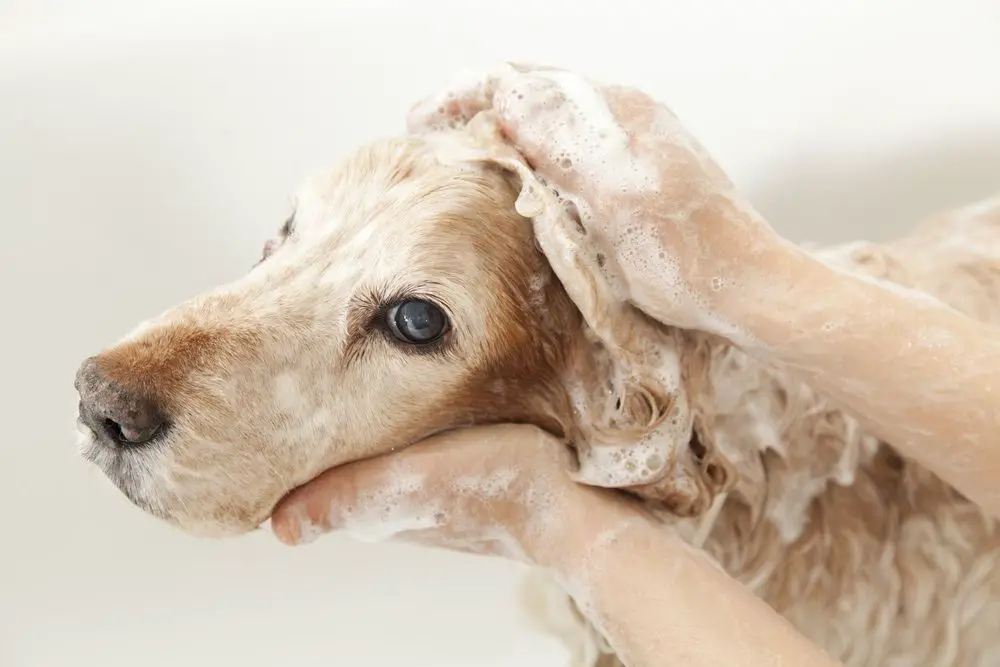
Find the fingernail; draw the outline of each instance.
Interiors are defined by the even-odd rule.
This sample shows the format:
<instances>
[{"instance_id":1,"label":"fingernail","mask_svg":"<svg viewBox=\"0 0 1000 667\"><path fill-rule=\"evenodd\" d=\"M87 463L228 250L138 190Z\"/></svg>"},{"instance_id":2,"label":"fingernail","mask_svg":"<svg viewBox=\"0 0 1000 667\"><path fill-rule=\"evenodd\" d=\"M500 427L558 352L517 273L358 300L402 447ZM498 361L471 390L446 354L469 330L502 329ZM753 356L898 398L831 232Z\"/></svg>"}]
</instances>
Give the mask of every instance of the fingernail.
<instances>
[{"instance_id":1,"label":"fingernail","mask_svg":"<svg viewBox=\"0 0 1000 667\"><path fill-rule=\"evenodd\" d=\"M299 544L299 533L293 522L287 521L280 521L276 522L272 519L272 531L279 541L289 546L295 546Z\"/></svg>"},{"instance_id":2,"label":"fingernail","mask_svg":"<svg viewBox=\"0 0 1000 667\"><path fill-rule=\"evenodd\" d=\"M295 546L307 544L316 540L324 531L307 516L294 516L282 515L277 517L272 517L272 530L277 538L286 545Z\"/></svg>"}]
</instances>

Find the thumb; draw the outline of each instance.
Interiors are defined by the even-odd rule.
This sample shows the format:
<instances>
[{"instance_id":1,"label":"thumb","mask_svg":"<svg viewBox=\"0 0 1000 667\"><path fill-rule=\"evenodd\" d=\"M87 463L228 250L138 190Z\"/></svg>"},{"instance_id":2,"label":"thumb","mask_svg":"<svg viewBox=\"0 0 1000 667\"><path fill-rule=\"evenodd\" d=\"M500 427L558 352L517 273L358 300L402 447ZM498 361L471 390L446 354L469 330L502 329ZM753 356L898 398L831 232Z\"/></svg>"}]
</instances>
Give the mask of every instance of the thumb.
<instances>
[{"instance_id":1,"label":"thumb","mask_svg":"<svg viewBox=\"0 0 1000 667\"><path fill-rule=\"evenodd\" d=\"M325 532L348 529L361 539L382 540L401 532L432 527L441 521L442 508L427 499L427 474L421 467L413 465L413 456L406 451L397 454L360 461L327 471L301 487L294 490L278 503L271 517L271 528L279 540L290 545L307 543Z\"/></svg>"},{"instance_id":2,"label":"thumb","mask_svg":"<svg viewBox=\"0 0 1000 667\"><path fill-rule=\"evenodd\" d=\"M406 121L407 131L418 133L446 127L457 127L465 124L475 115L492 107L494 91L499 81L515 71L509 64L502 64L487 71L463 71L456 75L447 86L412 105L407 114Z\"/></svg>"},{"instance_id":3,"label":"thumb","mask_svg":"<svg viewBox=\"0 0 1000 667\"><path fill-rule=\"evenodd\" d=\"M346 466L326 471L304 485L294 489L279 501L272 513L270 521L271 530L279 540L288 545L294 545L310 542L321 534L332 530L334 525L342 522L342 508L355 506L357 499L356 471Z\"/></svg>"}]
</instances>

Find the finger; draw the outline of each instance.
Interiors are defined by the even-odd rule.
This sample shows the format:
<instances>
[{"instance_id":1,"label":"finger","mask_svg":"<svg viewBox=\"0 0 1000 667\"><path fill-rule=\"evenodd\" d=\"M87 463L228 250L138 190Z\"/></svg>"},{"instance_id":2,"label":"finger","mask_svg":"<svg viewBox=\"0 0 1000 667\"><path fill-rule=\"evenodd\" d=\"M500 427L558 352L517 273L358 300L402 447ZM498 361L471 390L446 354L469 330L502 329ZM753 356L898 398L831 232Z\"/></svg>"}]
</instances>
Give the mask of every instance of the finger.
<instances>
[{"instance_id":1,"label":"finger","mask_svg":"<svg viewBox=\"0 0 1000 667\"><path fill-rule=\"evenodd\" d=\"M518 147L535 170L545 179L560 188L576 192L590 164L593 153L599 149L600 137L606 135L623 143L626 138L603 99L599 88L582 75L562 70L538 70L507 77L499 81L494 100L502 129Z\"/></svg>"},{"instance_id":2,"label":"finger","mask_svg":"<svg viewBox=\"0 0 1000 667\"><path fill-rule=\"evenodd\" d=\"M320 534L342 528L347 520L360 513L367 519L375 519L393 504L398 504L408 496L419 494L422 488L423 475L416 474L405 459L409 452L402 452L351 463L326 471L304 485L295 489L279 502L272 513L271 522L272 530L280 540L289 544L297 544L314 538Z\"/></svg>"},{"instance_id":3,"label":"finger","mask_svg":"<svg viewBox=\"0 0 1000 667\"><path fill-rule=\"evenodd\" d=\"M453 127L466 123L474 116L480 112L491 108L493 104L493 95L499 80L514 72L513 67L505 63L484 72L467 71L460 74L441 90L416 103L407 113L407 127L409 132L421 132L448 127Z\"/></svg>"},{"instance_id":4,"label":"finger","mask_svg":"<svg viewBox=\"0 0 1000 667\"><path fill-rule=\"evenodd\" d=\"M494 92L499 81L519 72L524 73L535 71L558 71L555 68L543 65L505 62L486 71L469 71L461 73L441 90L421 100L412 106L407 115L407 127L409 132L420 132L443 127L453 127L469 121L477 113L492 108Z\"/></svg>"},{"instance_id":5,"label":"finger","mask_svg":"<svg viewBox=\"0 0 1000 667\"><path fill-rule=\"evenodd\" d=\"M277 538L288 544L300 544L326 532L347 528L364 532L382 532L381 540L390 537L396 532L436 524L437 503L429 502L428 494L435 486L430 478L444 473L448 466L440 466L438 448L416 445L399 452L352 463L327 471L290 493L272 511L271 526ZM391 523L386 532L379 530L379 523Z\"/></svg>"},{"instance_id":6,"label":"finger","mask_svg":"<svg viewBox=\"0 0 1000 667\"><path fill-rule=\"evenodd\" d=\"M494 101L503 131L518 147L539 175L566 192L591 198L615 196L623 192L635 194L656 189L658 180L656 163L639 158L633 151L632 136L609 105L604 87L579 74L561 70L547 70L507 77L499 82Z\"/></svg>"},{"instance_id":7,"label":"finger","mask_svg":"<svg viewBox=\"0 0 1000 667\"><path fill-rule=\"evenodd\" d=\"M521 447L546 435L538 429L523 425L496 425L462 429L436 435L396 453L345 465L326 472L291 492L277 504L272 513L271 528L279 540L291 545L304 543L322 533L343 528L348 523L357 528L375 527L380 522L392 523L385 528L397 532L436 526L447 519L447 504L455 502L455 475L468 473L482 467L484 459L506 447Z\"/></svg>"},{"instance_id":8,"label":"finger","mask_svg":"<svg viewBox=\"0 0 1000 667\"><path fill-rule=\"evenodd\" d=\"M271 528L277 538L286 544L293 545L310 541L320 534L331 530L331 508L336 507L352 506L356 500L356 486L353 479L353 471L347 466L326 471L306 484L295 489L283 498L273 510L271 518Z\"/></svg>"},{"instance_id":9,"label":"finger","mask_svg":"<svg viewBox=\"0 0 1000 667\"><path fill-rule=\"evenodd\" d=\"M659 155L663 158L669 156L673 164L671 171L679 173L690 170L689 178L697 178L697 169L704 172L706 181L728 183L728 178L701 143L689 133L671 109L638 89L614 85L605 91L605 98L611 111L618 120L628 128L633 137L641 137L640 146L633 145L633 152L642 151ZM684 168L685 161L690 161L688 168Z\"/></svg>"},{"instance_id":10,"label":"finger","mask_svg":"<svg viewBox=\"0 0 1000 667\"><path fill-rule=\"evenodd\" d=\"M565 137L559 137L560 130L572 132L576 124L576 115L565 93L557 83L537 71L507 76L499 81L494 96L494 107L501 129L516 146L536 173L552 183L565 187L570 184L574 176L568 157L564 153Z\"/></svg>"}]
</instances>

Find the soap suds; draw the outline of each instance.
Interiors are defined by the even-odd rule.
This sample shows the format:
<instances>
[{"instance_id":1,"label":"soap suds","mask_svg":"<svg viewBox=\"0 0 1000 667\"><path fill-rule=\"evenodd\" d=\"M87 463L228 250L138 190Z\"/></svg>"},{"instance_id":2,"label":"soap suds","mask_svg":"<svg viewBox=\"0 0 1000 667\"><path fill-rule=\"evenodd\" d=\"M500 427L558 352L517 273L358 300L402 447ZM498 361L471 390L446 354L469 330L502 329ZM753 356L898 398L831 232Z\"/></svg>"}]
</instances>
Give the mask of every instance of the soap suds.
<instances>
[{"instance_id":1,"label":"soap suds","mask_svg":"<svg viewBox=\"0 0 1000 667\"><path fill-rule=\"evenodd\" d=\"M485 499L497 499L505 496L519 476L519 470L512 468L505 468L492 471L484 476L475 476L471 475L459 477L453 482L454 488L457 492L465 494L474 494Z\"/></svg>"},{"instance_id":2,"label":"soap suds","mask_svg":"<svg viewBox=\"0 0 1000 667\"><path fill-rule=\"evenodd\" d=\"M361 493L353 506L331 506L331 516L341 516L343 530L360 541L373 542L384 541L405 533L441 527L446 522L447 516L438 502L429 502L422 498L417 502L413 502L412 497L420 498L425 482L425 475L395 470L389 482L366 490Z\"/></svg>"},{"instance_id":3,"label":"soap suds","mask_svg":"<svg viewBox=\"0 0 1000 667\"><path fill-rule=\"evenodd\" d=\"M496 114L487 109L474 116L465 129L474 140L460 145L449 132L442 134L432 127L424 127L430 142L437 142L439 159L450 164L478 162L502 166L520 177L521 190L514 206L519 214L532 220L538 244L567 293L578 308L596 344L594 354L607 356L605 376L612 378L613 388L588 387L567 378L583 433L577 445L580 468L572 473L576 481L597 486L628 487L663 481L675 485L681 495L697 493L697 486L678 463L690 440L691 420L683 388L680 358L672 334L626 303L627 291L607 257L599 234L582 231L575 214L588 219L589 228L598 229L587 203L564 195L541 180L516 150L501 137ZM597 128L588 136L585 132L565 157L577 168L594 169L593 179L606 172L618 174L610 187L632 190L651 187L653 172L648 164L629 156L626 134L615 123L607 107L591 94L575 107L597 119L579 126ZM621 402L635 399L648 405L637 413L648 422L638 422L628 413L636 407ZM623 164L607 164L608 156L618 154ZM528 103L530 90L516 92ZM661 414L664 402L669 403L670 414ZM570 138L569 129L560 127L566 139ZM681 289L677 276L670 283Z\"/></svg>"},{"instance_id":4,"label":"soap suds","mask_svg":"<svg viewBox=\"0 0 1000 667\"><path fill-rule=\"evenodd\" d=\"M538 72L531 78L520 80L516 88L497 96L497 110L503 117L513 119L521 132L519 140L529 145L553 147L547 157L550 162L567 171L586 176L590 182L600 184L602 190L641 194L657 188L657 172L654 166L632 154L628 135L615 118L597 90L586 80L570 72L553 70ZM554 111L557 104L564 117L549 123L538 122L540 108Z\"/></svg>"}]
</instances>

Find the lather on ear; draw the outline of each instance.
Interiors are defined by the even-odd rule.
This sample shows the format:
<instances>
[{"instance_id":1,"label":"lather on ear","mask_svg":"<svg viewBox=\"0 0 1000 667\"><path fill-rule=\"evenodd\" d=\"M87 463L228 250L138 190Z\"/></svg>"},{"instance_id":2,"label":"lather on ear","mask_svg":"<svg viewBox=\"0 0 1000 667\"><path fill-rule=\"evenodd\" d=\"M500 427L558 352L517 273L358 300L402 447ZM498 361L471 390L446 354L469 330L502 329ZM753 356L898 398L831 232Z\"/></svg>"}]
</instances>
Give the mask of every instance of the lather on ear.
<instances>
[{"instance_id":1,"label":"lather on ear","mask_svg":"<svg viewBox=\"0 0 1000 667\"><path fill-rule=\"evenodd\" d=\"M542 182L517 151L502 136L493 111L480 111L465 125L467 145L441 153L442 159L459 164L488 164L516 174L522 190L516 204L518 213L532 220L536 240L566 292L579 309L586 326L564 382L574 408L576 425L570 436L580 465L571 473L579 483L625 489L679 516L703 515L717 495L729 489L735 481L735 470L715 447L709 409L708 346L705 338L659 324L613 294L606 272L614 269L592 246L577 215L575 204Z\"/></svg>"}]
</instances>

